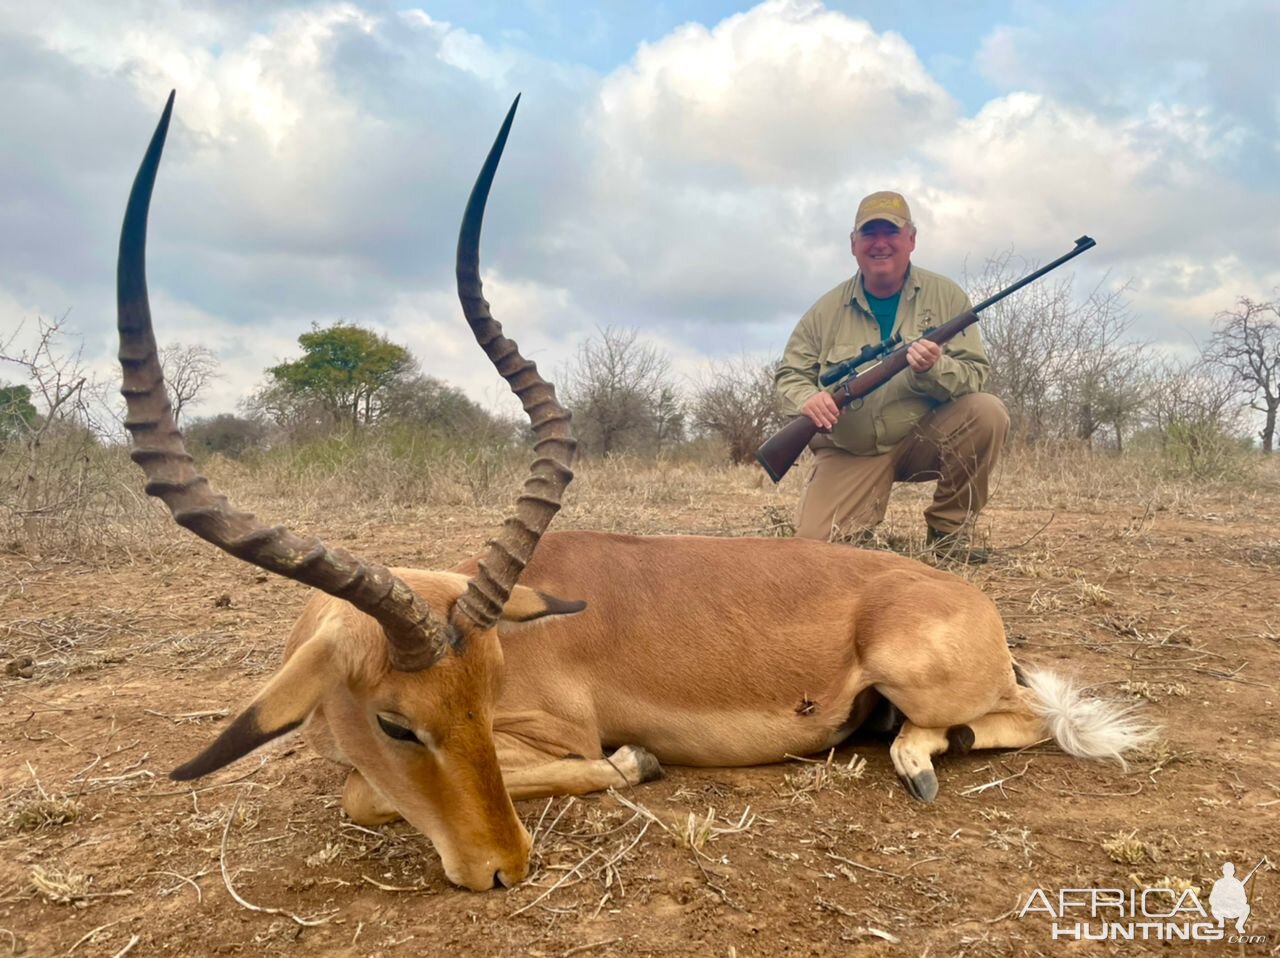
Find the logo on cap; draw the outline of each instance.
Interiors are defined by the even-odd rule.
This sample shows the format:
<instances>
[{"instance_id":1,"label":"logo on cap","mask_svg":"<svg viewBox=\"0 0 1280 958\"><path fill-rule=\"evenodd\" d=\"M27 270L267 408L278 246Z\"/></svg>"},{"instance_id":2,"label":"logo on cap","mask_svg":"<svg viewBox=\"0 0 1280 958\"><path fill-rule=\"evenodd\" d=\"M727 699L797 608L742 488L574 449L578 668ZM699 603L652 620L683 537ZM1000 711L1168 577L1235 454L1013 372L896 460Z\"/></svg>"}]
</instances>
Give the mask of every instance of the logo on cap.
<instances>
[{"instance_id":1,"label":"logo on cap","mask_svg":"<svg viewBox=\"0 0 1280 958\"><path fill-rule=\"evenodd\" d=\"M855 218L854 231L860 230L868 223L875 220L886 220L901 229L912 225L911 215L907 202L901 194L890 191L879 191L866 196L859 204Z\"/></svg>"}]
</instances>

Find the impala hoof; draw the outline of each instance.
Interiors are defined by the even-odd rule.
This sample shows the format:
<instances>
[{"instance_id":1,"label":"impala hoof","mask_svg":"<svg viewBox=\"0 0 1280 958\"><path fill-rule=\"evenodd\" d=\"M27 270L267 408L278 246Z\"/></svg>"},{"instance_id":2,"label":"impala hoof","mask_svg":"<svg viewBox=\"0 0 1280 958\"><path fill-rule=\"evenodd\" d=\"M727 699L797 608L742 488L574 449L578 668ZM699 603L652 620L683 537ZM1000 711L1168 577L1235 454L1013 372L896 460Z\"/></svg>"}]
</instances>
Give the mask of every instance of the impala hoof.
<instances>
[{"instance_id":1,"label":"impala hoof","mask_svg":"<svg viewBox=\"0 0 1280 958\"><path fill-rule=\"evenodd\" d=\"M610 757L611 763L623 773L629 784L634 785L662 778L664 773L661 765L655 756L644 748L638 746L628 745L617 749Z\"/></svg>"},{"instance_id":2,"label":"impala hoof","mask_svg":"<svg viewBox=\"0 0 1280 958\"><path fill-rule=\"evenodd\" d=\"M931 770L927 770L910 777L903 776L902 779L907 789L915 799L927 803L931 802L936 798L939 788L938 780L935 773Z\"/></svg>"}]
</instances>

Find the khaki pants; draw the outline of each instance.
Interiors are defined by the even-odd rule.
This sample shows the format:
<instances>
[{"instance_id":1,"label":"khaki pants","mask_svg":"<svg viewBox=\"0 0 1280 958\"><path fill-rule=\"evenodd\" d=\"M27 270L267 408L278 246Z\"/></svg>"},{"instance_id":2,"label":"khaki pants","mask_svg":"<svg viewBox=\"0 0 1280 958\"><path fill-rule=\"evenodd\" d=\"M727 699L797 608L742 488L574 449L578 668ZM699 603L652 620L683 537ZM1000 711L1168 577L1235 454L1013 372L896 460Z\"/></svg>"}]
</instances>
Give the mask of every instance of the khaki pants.
<instances>
[{"instance_id":1,"label":"khaki pants","mask_svg":"<svg viewBox=\"0 0 1280 958\"><path fill-rule=\"evenodd\" d=\"M938 481L933 500L925 512L926 524L942 533L956 532L979 513L988 501L990 476L996 466L1009 426L1009 416L1001 400L990 394L972 393L936 407L918 423L911 434L885 455L857 456L839 449L822 433L811 444L816 457L801 501L796 535L800 537L825 540L872 529L884 519L892 483Z\"/></svg>"}]
</instances>

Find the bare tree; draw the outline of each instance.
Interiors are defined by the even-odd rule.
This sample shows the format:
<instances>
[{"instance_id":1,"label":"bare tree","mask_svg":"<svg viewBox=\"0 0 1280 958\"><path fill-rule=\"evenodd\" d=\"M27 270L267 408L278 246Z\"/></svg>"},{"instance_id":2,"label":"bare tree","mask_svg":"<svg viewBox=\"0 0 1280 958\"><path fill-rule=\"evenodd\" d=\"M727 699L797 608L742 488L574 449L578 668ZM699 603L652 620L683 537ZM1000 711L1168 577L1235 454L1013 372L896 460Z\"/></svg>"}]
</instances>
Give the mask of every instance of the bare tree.
<instances>
[{"instance_id":1,"label":"bare tree","mask_svg":"<svg viewBox=\"0 0 1280 958\"><path fill-rule=\"evenodd\" d=\"M175 424L179 424L182 412L188 407L195 405L209 383L218 376L217 370L218 362L210 349L202 345L185 345L175 342L161 348L159 355L165 382L168 389Z\"/></svg>"},{"instance_id":2,"label":"bare tree","mask_svg":"<svg viewBox=\"0 0 1280 958\"><path fill-rule=\"evenodd\" d=\"M713 365L707 382L698 387L693 402L693 419L697 427L717 436L727 444L731 462L738 464L751 463L760 444L781 425L774 378L776 363L742 357Z\"/></svg>"},{"instance_id":3,"label":"bare tree","mask_svg":"<svg viewBox=\"0 0 1280 958\"><path fill-rule=\"evenodd\" d=\"M574 431L585 452L600 456L625 451L653 451L677 441L684 435L684 404L671 378L668 358L656 348L639 340L637 330L608 327L580 344L576 357L558 374L564 405L572 411Z\"/></svg>"},{"instance_id":4,"label":"bare tree","mask_svg":"<svg viewBox=\"0 0 1280 958\"><path fill-rule=\"evenodd\" d=\"M1052 283L1037 283L983 311L979 327L991 364L991 375L986 388L1001 398L1011 414L1011 435L1016 441L1041 442L1051 438L1053 408L1065 370L1069 367L1074 312L1071 277ZM966 283L975 303L1012 284L1031 268L1008 252L988 259L981 274Z\"/></svg>"},{"instance_id":5,"label":"bare tree","mask_svg":"<svg viewBox=\"0 0 1280 958\"><path fill-rule=\"evenodd\" d=\"M1235 461L1241 450L1242 407L1239 401L1239 389L1230 371L1199 356L1185 361L1162 358L1149 365L1146 378L1148 400L1145 407L1146 420L1158 436L1162 453L1168 461L1197 477L1221 477L1235 473Z\"/></svg>"},{"instance_id":6,"label":"bare tree","mask_svg":"<svg viewBox=\"0 0 1280 958\"><path fill-rule=\"evenodd\" d=\"M1075 297L1072 276L1051 283L1037 283L983 311L980 329L993 368L987 388L1002 398L1011 415L1011 435L1019 441L1040 442L1055 439L1070 439L1091 444L1103 429L1109 429L1119 450L1123 448L1125 434L1137 423L1145 398L1142 381L1148 353L1146 344L1131 340L1124 286L1109 291L1097 288L1082 302ZM1031 267L1007 253L989 259L980 275L966 283L975 302L1013 283Z\"/></svg>"},{"instance_id":7,"label":"bare tree","mask_svg":"<svg viewBox=\"0 0 1280 958\"><path fill-rule=\"evenodd\" d=\"M1207 351L1210 360L1230 372L1240 392L1247 397L1249 407L1263 413L1264 421L1260 434L1264 453L1274 452L1278 412L1280 412L1280 300L1258 303L1242 296L1235 310L1221 313Z\"/></svg>"},{"instance_id":8,"label":"bare tree","mask_svg":"<svg viewBox=\"0 0 1280 958\"><path fill-rule=\"evenodd\" d=\"M1238 389L1230 372L1199 355L1185 361L1162 356L1151 363L1144 378L1144 388L1147 398L1144 408L1145 420L1158 436L1162 449L1167 449L1172 438L1181 432L1212 433L1228 436L1239 434L1241 426L1241 410Z\"/></svg>"},{"instance_id":9,"label":"bare tree","mask_svg":"<svg viewBox=\"0 0 1280 958\"><path fill-rule=\"evenodd\" d=\"M10 363L22 370L28 382L26 397L36 414L10 417L9 423L20 447L20 458L12 463L6 486L14 492L3 502L13 523L20 529L23 543L33 544L38 537L41 522L76 505L86 493L89 463L88 450L97 445L96 435L102 426L92 407L94 384L84 371L80 346L65 352L62 347L64 316L54 321L38 319L36 345L22 349L14 348L22 329L18 329L0 348L0 363Z\"/></svg>"},{"instance_id":10,"label":"bare tree","mask_svg":"<svg viewBox=\"0 0 1280 958\"><path fill-rule=\"evenodd\" d=\"M1073 315L1071 345L1059 387L1076 439L1091 444L1096 434L1106 425L1113 428L1118 448L1122 448L1124 428L1134 420L1143 403L1142 372L1149 345L1129 339L1131 323L1124 298L1126 286L1109 292L1096 290Z\"/></svg>"}]
</instances>

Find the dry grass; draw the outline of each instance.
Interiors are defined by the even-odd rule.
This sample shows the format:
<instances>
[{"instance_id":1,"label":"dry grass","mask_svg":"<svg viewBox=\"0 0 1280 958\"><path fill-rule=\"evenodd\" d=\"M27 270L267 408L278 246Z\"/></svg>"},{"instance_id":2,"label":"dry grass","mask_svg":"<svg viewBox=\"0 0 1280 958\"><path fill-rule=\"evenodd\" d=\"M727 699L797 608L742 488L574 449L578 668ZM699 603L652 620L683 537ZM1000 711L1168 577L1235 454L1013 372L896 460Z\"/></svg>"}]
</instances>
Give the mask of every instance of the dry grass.
<instances>
[{"instance_id":1,"label":"dry grass","mask_svg":"<svg viewBox=\"0 0 1280 958\"><path fill-rule=\"evenodd\" d=\"M1156 850L1148 843L1137 838L1136 830L1125 834L1116 834L1101 843L1101 847L1111 860L1120 864L1135 866L1151 863L1158 861Z\"/></svg>"},{"instance_id":2,"label":"dry grass","mask_svg":"<svg viewBox=\"0 0 1280 958\"><path fill-rule=\"evenodd\" d=\"M824 762L795 756L788 757L800 763L799 769L784 773L784 781L789 792L789 804L813 803L815 795L829 789L843 796L850 785L861 780L866 768L866 761L855 754L850 757L847 762L836 762L835 750L831 750Z\"/></svg>"},{"instance_id":3,"label":"dry grass","mask_svg":"<svg viewBox=\"0 0 1280 958\"><path fill-rule=\"evenodd\" d=\"M997 601L1020 659L1076 671L1102 695L1152 703L1172 736L1133 759L1130 772L1069 759L1048 748L940 762L945 795L929 809L906 800L878 742L861 758L848 752L757 770L673 770L668 780L621 793L520 806L535 843L531 876L510 892L472 897L451 889L427 840L402 823L373 831L339 819L340 776L303 747L190 790L161 778L180 758L170 739L207 741L276 662L285 631L306 590L263 580L175 530L165 562L132 562L122 550L120 575L7 557L0 632L5 658L31 657L35 678L0 675L0 694L12 707L12 756L38 755L48 789L23 781L5 790L7 892L24 920L54 912L66 923L90 903L94 920L26 932L60 955L91 924L195 904L181 948L214 933L250 952L293 947L298 925L281 908L319 917L341 907L342 916L305 934L322 950L393 954L426 946L422 930L442 931L440 947L497 954L638 953L645 935L681 954L768 954L795 939L864 951L898 941L914 953L1002 954L1028 945L1026 927L1005 921L993 884L1105 880L1179 889L1210 870L1199 849L1225 847L1243 824L1254 829L1234 859L1256 849L1261 818L1280 794L1247 748L1229 762L1205 731L1197 723L1239 723L1243 741L1261 715L1230 711L1229 691L1259 696L1280 619L1264 611L1221 625L1225 600L1262 601L1249 584L1280 564L1275 532L1244 523L1280 484L1261 475L1212 500L1197 483L1146 473L1142 460L1016 454L1005 465L989 522L998 558L988 567L955 567ZM391 459L372 459L379 474L267 473L242 463L210 462L216 485L241 506L377 558L431 566L451 562L477 546L513 501L526 467L523 454L508 464L455 461L428 475L397 472ZM790 535L804 464L776 490L754 468L611 460L581 463L557 527L722 535ZM881 543L909 555L923 552L922 510L931 488L896 488ZM1196 530L1236 521L1255 535L1216 544L1218 566L1166 563ZM1153 803L1169 821L1194 821L1209 838L1130 833L1137 802ZM93 590L117 581L164 580L160 592L136 609L104 607ZM223 894L222 866L230 888L265 914L250 914ZM258 781L234 812L229 792ZM219 684L200 701L193 700L208 675ZM125 867L113 860L122 848L139 855ZM1058 508L1085 514L1056 520L1045 521ZM1224 580L1247 586L1223 599ZM233 596L229 608L211 603L224 590Z\"/></svg>"}]
</instances>

